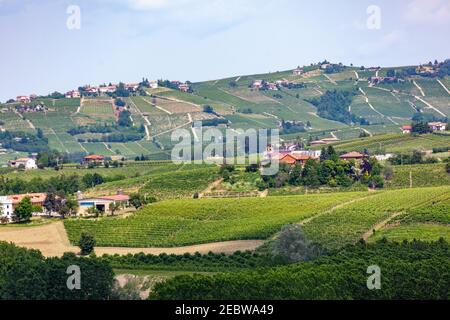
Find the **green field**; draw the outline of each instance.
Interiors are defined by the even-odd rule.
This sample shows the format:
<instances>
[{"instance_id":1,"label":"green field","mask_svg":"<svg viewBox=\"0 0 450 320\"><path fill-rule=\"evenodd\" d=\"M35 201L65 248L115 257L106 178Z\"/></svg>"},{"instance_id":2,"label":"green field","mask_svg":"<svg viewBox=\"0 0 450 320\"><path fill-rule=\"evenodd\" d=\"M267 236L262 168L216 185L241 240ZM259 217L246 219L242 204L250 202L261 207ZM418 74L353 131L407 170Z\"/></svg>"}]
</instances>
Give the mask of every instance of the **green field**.
<instances>
[{"instance_id":1,"label":"green field","mask_svg":"<svg viewBox=\"0 0 450 320\"><path fill-rule=\"evenodd\" d=\"M338 248L355 242L362 238L364 233L371 230L376 224L390 217L392 214L405 211L432 201L436 198L446 193L450 192L450 185L445 187L412 189L406 189L391 191L385 191L373 196L354 203L329 213L321 215L314 219L309 223L304 226L305 232L311 239L320 243L329 248Z\"/></svg>"},{"instance_id":2,"label":"green field","mask_svg":"<svg viewBox=\"0 0 450 320\"><path fill-rule=\"evenodd\" d=\"M429 242L438 240L443 237L445 240L450 241L450 226L442 225L427 224L423 223L419 223L415 224L403 224L396 226L389 227L377 232L367 240L370 242L374 242L385 238L390 241L401 242L405 240L411 241L414 240L420 240Z\"/></svg>"},{"instance_id":3,"label":"green field","mask_svg":"<svg viewBox=\"0 0 450 320\"><path fill-rule=\"evenodd\" d=\"M99 246L127 246L136 247L165 246L177 246L218 241L241 239L267 239L277 232L285 223L295 223L319 213L330 209L335 206L363 196L365 193L336 193L331 195L317 195L282 197L227 199L171 200L152 204L141 210L134 215L125 219L117 218L104 218L97 221L75 220L66 220L65 224L70 240L75 243L83 230L95 234Z\"/></svg>"},{"instance_id":4,"label":"green field","mask_svg":"<svg viewBox=\"0 0 450 320\"><path fill-rule=\"evenodd\" d=\"M392 166L394 173L392 180L386 181L385 188L406 188L410 186L410 182L412 182L412 187L428 187L446 185L450 185L450 176L445 169L445 164L441 163L435 164L408 165L398 166Z\"/></svg>"},{"instance_id":5,"label":"green field","mask_svg":"<svg viewBox=\"0 0 450 320\"><path fill-rule=\"evenodd\" d=\"M372 153L404 153L411 152L415 150L430 150L434 148L445 147L450 147L450 136L438 135L431 134L416 136L397 134L385 134L387 135L382 135L340 142L333 144L333 145L337 151L358 151L362 152L365 149Z\"/></svg>"}]
</instances>

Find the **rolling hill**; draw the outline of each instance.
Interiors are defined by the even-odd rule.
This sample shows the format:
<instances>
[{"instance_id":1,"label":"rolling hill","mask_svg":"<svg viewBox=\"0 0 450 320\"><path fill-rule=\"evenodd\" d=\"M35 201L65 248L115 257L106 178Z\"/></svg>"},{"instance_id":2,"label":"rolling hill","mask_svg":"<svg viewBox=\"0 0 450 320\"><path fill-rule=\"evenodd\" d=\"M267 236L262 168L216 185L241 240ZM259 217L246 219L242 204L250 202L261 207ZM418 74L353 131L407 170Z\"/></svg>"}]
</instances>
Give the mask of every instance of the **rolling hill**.
<instances>
[{"instance_id":1,"label":"rolling hill","mask_svg":"<svg viewBox=\"0 0 450 320\"><path fill-rule=\"evenodd\" d=\"M295 132L284 132L282 136L284 140L294 139L299 136L306 139L336 136L341 140L350 140L358 138L362 130L372 136L376 135L400 133L400 126L411 122L413 115L421 113L440 119L446 118L450 113L450 80L448 76L441 78L417 75L403 76L401 81L374 81L375 77L384 77L394 69L400 75L406 67L369 69L341 66L335 73L318 64L304 67L301 75L294 75L292 70L263 74L240 76L190 84L193 92L183 92L175 88L160 87L156 89L146 89L146 96L133 95L125 99L133 126L146 128L142 140L121 142L101 142L101 134L71 135L66 131L77 126L114 124L116 120L113 99L106 97L71 99L60 99L40 98L36 100L47 108L42 112L30 112L20 113L15 109L17 102L0 105L0 129L10 131L24 131L33 134L40 127L48 141L49 148L73 155L79 155L92 153L130 158L143 154L148 155L153 159L169 159L172 145L171 134L174 129L191 127L193 122L219 118L228 120L228 127L233 129L264 128L279 128L281 121L296 121L304 124L307 130ZM349 116L362 120L360 124L345 123L323 117L312 101L319 99L327 90L350 91L355 92L348 109ZM268 83L283 82L290 85L278 85L278 90L263 90L251 87L252 82L260 80ZM10 149L6 154L0 155L0 163L24 154ZM204 111L205 104L213 108L213 113ZM400 141L402 151L411 145ZM450 145L448 137L443 137L443 145ZM394 141L403 139L395 136Z\"/></svg>"}]
</instances>

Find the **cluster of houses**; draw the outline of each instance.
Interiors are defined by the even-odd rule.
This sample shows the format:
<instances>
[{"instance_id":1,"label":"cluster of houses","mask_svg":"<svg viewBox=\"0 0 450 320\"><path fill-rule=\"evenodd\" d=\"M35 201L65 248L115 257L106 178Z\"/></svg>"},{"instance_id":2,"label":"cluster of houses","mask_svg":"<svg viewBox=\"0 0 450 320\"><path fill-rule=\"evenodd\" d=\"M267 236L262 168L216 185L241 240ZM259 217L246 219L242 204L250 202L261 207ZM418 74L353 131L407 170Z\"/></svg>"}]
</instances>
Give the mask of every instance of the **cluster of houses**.
<instances>
[{"instance_id":1,"label":"cluster of houses","mask_svg":"<svg viewBox=\"0 0 450 320\"><path fill-rule=\"evenodd\" d=\"M446 131L447 125L447 123L443 122L429 122L428 125L429 127L433 132ZM405 125L401 127L401 129L403 134L410 134L412 131L412 125Z\"/></svg>"},{"instance_id":2,"label":"cluster of houses","mask_svg":"<svg viewBox=\"0 0 450 320\"><path fill-rule=\"evenodd\" d=\"M285 79L281 79L274 82L271 82L263 80L254 80L249 84L249 88L253 89L254 90L263 90L261 91L268 90L278 90L282 87L290 88L291 87L299 84L292 82L289 81Z\"/></svg>"},{"instance_id":3,"label":"cluster of houses","mask_svg":"<svg viewBox=\"0 0 450 320\"><path fill-rule=\"evenodd\" d=\"M404 80L394 76L395 77L389 77L373 76L368 78L368 80L371 85L376 85L382 83L391 83L404 82Z\"/></svg>"},{"instance_id":4,"label":"cluster of houses","mask_svg":"<svg viewBox=\"0 0 450 320\"><path fill-rule=\"evenodd\" d=\"M84 86L82 92L79 90L71 90L65 93L65 98L81 98L83 94L92 95L103 95L110 94L114 93L117 89L118 85L116 84L109 85L93 86L88 85ZM22 104L27 104L39 97L35 94L33 94L28 96L24 95L18 96L16 97L15 101ZM139 87L139 83L129 83L125 85L125 89L131 92L136 92ZM149 86L153 89L158 88L158 82L155 80L149 82ZM185 83L181 83L180 81L180 86L183 88L188 85Z\"/></svg>"},{"instance_id":5,"label":"cluster of houses","mask_svg":"<svg viewBox=\"0 0 450 320\"><path fill-rule=\"evenodd\" d=\"M299 165L303 166L308 160L319 160L321 154L321 150L293 150L293 147L288 147L281 151L277 152L269 151L264 154L265 162L268 162L273 160L277 160L281 163L291 165ZM359 162L368 156L358 152L352 151L344 154L339 157L341 160L348 161L353 160Z\"/></svg>"},{"instance_id":6,"label":"cluster of houses","mask_svg":"<svg viewBox=\"0 0 450 320\"><path fill-rule=\"evenodd\" d=\"M29 113L44 112L46 108L44 104L28 105L30 104L21 104L23 105L19 105L15 106L16 111L20 113Z\"/></svg>"},{"instance_id":7,"label":"cluster of houses","mask_svg":"<svg viewBox=\"0 0 450 320\"><path fill-rule=\"evenodd\" d=\"M37 95L35 94L33 94L29 96L24 96L24 95L16 97L16 102L18 102L24 104L29 103L33 100L37 99Z\"/></svg>"},{"instance_id":8,"label":"cluster of houses","mask_svg":"<svg viewBox=\"0 0 450 320\"><path fill-rule=\"evenodd\" d=\"M47 197L47 193L30 193L26 194L21 194L4 196L0 196L0 222L10 222L14 221L14 212L18 204L26 197L30 199L32 205L36 212L33 212L33 216L53 216L54 212L49 212L45 209L44 204ZM90 215L90 209L94 208L100 212L106 213L110 211L112 206L118 204L122 207L128 207L130 198L128 195L124 194L120 188L115 195L107 196L84 198L81 192L77 193L78 210L76 215L83 216Z\"/></svg>"},{"instance_id":9,"label":"cluster of houses","mask_svg":"<svg viewBox=\"0 0 450 320\"><path fill-rule=\"evenodd\" d=\"M171 81L171 84L179 90L183 92L192 92L192 86L187 82L175 81Z\"/></svg>"}]
</instances>

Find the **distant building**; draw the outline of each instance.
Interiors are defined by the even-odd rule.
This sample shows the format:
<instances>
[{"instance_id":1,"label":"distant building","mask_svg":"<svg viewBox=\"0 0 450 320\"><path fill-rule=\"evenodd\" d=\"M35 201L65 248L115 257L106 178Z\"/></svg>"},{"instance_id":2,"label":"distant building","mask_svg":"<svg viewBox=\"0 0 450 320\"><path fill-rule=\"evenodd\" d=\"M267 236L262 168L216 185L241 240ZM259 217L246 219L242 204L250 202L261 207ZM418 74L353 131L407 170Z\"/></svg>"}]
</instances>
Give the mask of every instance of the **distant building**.
<instances>
[{"instance_id":1,"label":"distant building","mask_svg":"<svg viewBox=\"0 0 450 320\"><path fill-rule=\"evenodd\" d=\"M12 218L14 212L12 200L10 197L6 196L0 196L0 206L2 209L0 212L1 213L0 217L9 219L8 220L8 222L10 222Z\"/></svg>"},{"instance_id":2,"label":"distant building","mask_svg":"<svg viewBox=\"0 0 450 320\"><path fill-rule=\"evenodd\" d=\"M125 84L125 89L129 90L127 91L136 92L138 90L139 86L139 84L135 83L131 83L133 84Z\"/></svg>"},{"instance_id":3,"label":"distant building","mask_svg":"<svg viewBox=\"0 0 450 320\"><path fill-rule=\"evenodd\" d=\"M155 89L158 88L158 81L154 80L153 80L149 82L149 86L151 89Z\"/></svg>"},{"instance_id":4,"label":"distant building","mask_svg":"<svg viewBox=\"0 0 450 320\"><path fill-rule=\"evenodd\" d=\"M67 92L65 95L66 98L80 98L81 96L80 92L77 90L74 90Z\"/></svg>"},{"instance_id":5,"label":"distant building","mask_svg":"<svg viewBox=\"0 0 450 320\"><path fill-rule=\"evenodd\" d=\"M18 159L9 161L10 168L11 167L13 167L18 168L22 166L27 170L37 169L37 167L36 160L31 158L20 158Z\"/></svg>"},{"instance_id":6,"label":"distant building","mask_svg":"<svg viewBox=\"0 0 450 320\"><path fill-rule=\"evenodd\" d=\"M114 93L116 91L117 87L116 85L112 85L110 86L102 86L98 88L98 92L101 94Z\"/></svg>"},{"instance_id":7,"label":"distant building","mask_svg":"<svg viewBox=\"0 0 450 320\"><path fill-rule=\"evenodd\" d=\"M291 165L299 165L304 166L306 162L307 161L311 159L314 160L318 160L319 157L303 154L290 153L284 155L279 158L280 163L283 163Z\"/></svg>"},{"instance_id":8,"label":"distant building","mask_svg":"<svg viewBox=\"0 0 450 320\"><path fill-rule=\"evenodd\" d=\"M188 84L186 83L182 83L178 85L178 89L183 92L190 92L191 90L191 86Z\"/></svg>"},{"instance_id":9,"label":"distant building","mask_svg":"<svg viewBox=\"0 0 450 320\"><path fill-rule=\"evenodd\" d=\"M346 160L346 161L350 160L354 160L359 161L365 158L367 156L358 152L353 152L355 151L344 154L339 157L342 160Z\"/></svg>"},{"instance_id":10,"label":"distant building","mask_svg":"<svg viewBox=\"0 0 450 320\"><path fill-rule=\"evenodd\" d=\"M93 163L102 163L105 159L106 158L102 155L89 155L82 158L82 162L86 164Z\"/></svg>"},{"instance_id":11,"label":"distant building","mask_svg":"<svg viewBox=\"0 0 450 320\"><path fill-rule=\"evenodd\" d=\"M393 155L395 154L387 153L389 154L380 155L376 155L374 156L377 161L385 161L390 159L395 156Z\"/></svg>"},{"instance_id":12,"label":"distant building","mask_svg":"<svg viewBox=\"0 0 450 320\"><path fill-rule=\"evenodd\" d=\"M297 67L297 68L293 70L293 75L297 76L303 74L303 68Z\"/></svg>"},{"instance_id":13,"label":"distant building","mask_svg":"<svg viewBox=\"0 0 450 320\"><path fill-rule=\"evenodd\" d=\"M78 193L78 200L79 208L78 215L87 215L89 209L93 207L102 212L109 212L111 204L119 204L123 206L128 206L130 198L128 195L123 194L122 190L118 190L117 195L97 197L87 198L82 198L81 193Z\"/></svg>"},{"instance_id":14,"label":"distant building","mask_svg":"<svg viewBox=\"0 0 450 320\"><path fill-rule=\"evenodd\" d=\"M30 103L31 101L30 97L28 96L17 96L16 99L17 102L24 103Z\"/></svg>"},{"instance_id":15,"label":"distant building","mask_svg":"<svg viewBox=\"0 0 450 320\"><path fill-rule=\"evenodd\" d=\"M410 125L404 125L406 126L402 126L401 129L403 134L407 134L411 133L412 129L412 126Z\"/></svg>"},{"instance_id":16,"label":"distant building","mask_svg":"<svg viewBox=\"0 0 450 320\"><path fill-rule=\"evenodd\" d=\"M445 131L446 129L447 123L441 122L431 122L427 124L432 130L433 131Z\"/></svg>"},{"instance_id":17,"label":"distant building","mask_svg":"<svg viewBox=\"0 0 450 320\"><path fill-rule=\"evenodd\" d=\"M262 88L263 84L263 80L254 80L250 85L251 88L254 89L258 90Z\"/></svg>"}]
</instances>

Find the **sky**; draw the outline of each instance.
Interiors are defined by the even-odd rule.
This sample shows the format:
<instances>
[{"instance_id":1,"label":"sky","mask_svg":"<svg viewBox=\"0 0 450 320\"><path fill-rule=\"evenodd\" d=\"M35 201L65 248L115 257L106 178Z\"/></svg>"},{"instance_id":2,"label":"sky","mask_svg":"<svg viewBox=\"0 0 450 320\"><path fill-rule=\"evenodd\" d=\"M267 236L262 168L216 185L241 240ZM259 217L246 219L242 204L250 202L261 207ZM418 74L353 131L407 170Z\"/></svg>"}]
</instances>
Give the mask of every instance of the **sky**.
<instances>
[{"instance_id":1,"label":"sky","mask_svg":"<svg viewBox=\"0 0 450 320\"><path fill-rule=\"evenodd\" d=\"M348 0L342 1L320 0L80 0L0 0L0 101L34 93L42 95L55 91L64 92L86 84L95 85L112 82L138 82L141 78L202 81L240 75L286 70L326 59L332 62L367 66L389 66L412 65L450 58L450 0Z\"/></svg>"}]
</instances>

